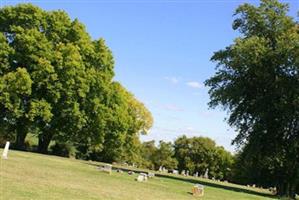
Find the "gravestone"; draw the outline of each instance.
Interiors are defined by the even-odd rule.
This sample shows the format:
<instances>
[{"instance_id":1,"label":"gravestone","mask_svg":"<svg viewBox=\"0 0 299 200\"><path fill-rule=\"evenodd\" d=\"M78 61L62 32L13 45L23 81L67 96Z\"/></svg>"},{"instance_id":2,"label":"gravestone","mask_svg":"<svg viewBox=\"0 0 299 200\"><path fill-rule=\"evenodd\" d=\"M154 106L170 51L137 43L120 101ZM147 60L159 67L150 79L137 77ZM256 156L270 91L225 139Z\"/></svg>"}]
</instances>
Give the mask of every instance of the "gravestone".
<instances>
[{"instance_id":1,"label":"gravestone","mask_svg":"<svg viewBox=\"0 0 299 200\"><path fill-rule=\"evenodd\" d=\"M108 174L112 174L112 165L110 164L103 164L102 166L98 168L100 170L104 172L107 172Z\"/></svg>"},{"instance_id":2,"label":"gravestone","mask_svg":"<svg viewBox=\"0 0 299 200\"><path fill-rule=\"evenodd\" d=\"M7 141L3 152L2 157L4 159L8 159L8 153L10 142Z\"/></svg>"},{"instance_id":3,"label":"gravestone","mask_svg":"<svg viewBox=\"0 0 299 200\"><path fill-rule=\"evenodd\" d=\"M155 177L155 174L151 172L148 172L147 176L149 177L147 178L151 178Z\"/></svg>"},{"instance_id":4,"label":"gravestone","mask_svg":"<svg viewBox=\"0 0 299 200\"><path fill-rule=\"evenodd\" d=\"M196 177L197 179L198 175L198 172L196 172L195 174L194 172L194 177Z\"/></svg>"},{"instance_id":5,"label":"gravestone","mask_svg":"<svg viewBox=\"0 0 299 200\"><path fill-rule=\"evenodd\" d=\"M189 176L189 170L187 170L186 175L187 176Z\"/></svg>"},{"instance_id":6,"label":"gravestone","mask_svg":"<svg viewBox=\"0 0 299 200\"><path fill-rule=\"evenodd\" d=\"M141 182L147 181L148 177L147 178L147 174L143 173L140 173L136 179L136 181Z\"/></svg>"},{"instance_id":7,"label":"gravestone","mask_svg":"<svg viewBox=\"0 0 299 200\"><path fill-rule=\"evenodd\" d=\"M162 170L162 166L159 167L159 172L162 172L163 168Z\"/></svg>"},{"instance_id":8,"label":"gravestone","mask_svg":"<svg viewBox=\"0 0 299 200\"><path fill-rule=\"evenodd\" d=\"M136 173L132 171L128 171L128 174L131 175L135 174Z\"/></svg>"},{"instance_id":9,"label":"gravestone","mask_svg":"<svg viewBox=\"0 0 299 200\"><path fill-rule=\"evenodd\" d=\"M209 178L208 174L209 170L208 167L205 172L204 177L206 179L208 179Z\"/></svg>"},{"instance_id":10,"label":"gravestone","mask_svg":"<svg viewBox=\"0 0 299 200\"><path fill-rule=\"evenodd\" d=\"M181 175L185 176L185 170L182 170Z\"/></svg>"},{"instance_id":11,"label":"gravestone","mask_svg":"<svg viewBox=\"0 0 299 200\"><path fill-rule=\"evenodd\" d=\"M162 172L167 173L168 171L164 166L162 169Z\"/></svg>"},{"instance_id":12,"label":"gravestone","mask_svg":"<svg viewBox=\"0 0 299 200\"><path fill-rule=\"evenodd\" d=\"M272 194L276 195L277 194L277 190L276 187L270 187L269 190Z\"/></svg>"},{"instance_id":13,"label":"gravestone","mask_svg":"<svg viewBox=\"0 0 299 200\"><path fill-rule=\"evenodd\" d=\"M179 174L178 170L173 170L173 172L171 173L178 175Z\"/></svg>"},{"instance_id":14,"label":"gravestone","mask_svg":"<svg viewBox=\"0 0 299 200\"><path fill-rule=\"evenodd\" d=\"M199 184L197 184L193 186L192 191L193 196L199 196L200 197L204 195L204 186Z\"/></svg>"}]
</instances>

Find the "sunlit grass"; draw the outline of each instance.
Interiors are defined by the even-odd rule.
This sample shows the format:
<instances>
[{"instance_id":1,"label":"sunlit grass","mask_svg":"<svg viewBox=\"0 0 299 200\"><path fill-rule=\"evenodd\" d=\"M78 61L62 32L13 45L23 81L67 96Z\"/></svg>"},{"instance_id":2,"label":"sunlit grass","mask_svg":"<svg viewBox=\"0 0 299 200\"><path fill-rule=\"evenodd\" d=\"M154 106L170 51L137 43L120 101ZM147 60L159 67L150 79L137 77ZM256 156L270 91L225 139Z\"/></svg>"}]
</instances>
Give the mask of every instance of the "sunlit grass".
<instances>
[{"instance_id":1,"label":"sunlit grass","mask_svg":"<svg viewBox=\"0 0 299 200\"><path fill-rule=\"evenodd\" d=\"M9 160L1 160L0 177L0 200L4 199L15 200L45 200L49 199L66 200L149 200L190 200L194 199L217 200L259 200L270 199L257 194L257 195L250 194L245 191L239 192L223 188L222 186L228 186L232 188L238 188L238 186L227 183L220 183L213 181L208 181L206 185L211 182L215 186L205 186L205 196L201 198L195 198L190 194L193 183L188 179L182 180L178 180L171 178L166 178L156 177L146 182L140 183L134 180L137 175L131 176L126 173L120 173L114 172L110 175L103 172L98 171L94 165L90 165L89 162L58 157L18 151L9 151ZM255 189L258 192L266 192L261 190ZM245 188L241 185L240 188Z\"/></svg>"}]
</instances>

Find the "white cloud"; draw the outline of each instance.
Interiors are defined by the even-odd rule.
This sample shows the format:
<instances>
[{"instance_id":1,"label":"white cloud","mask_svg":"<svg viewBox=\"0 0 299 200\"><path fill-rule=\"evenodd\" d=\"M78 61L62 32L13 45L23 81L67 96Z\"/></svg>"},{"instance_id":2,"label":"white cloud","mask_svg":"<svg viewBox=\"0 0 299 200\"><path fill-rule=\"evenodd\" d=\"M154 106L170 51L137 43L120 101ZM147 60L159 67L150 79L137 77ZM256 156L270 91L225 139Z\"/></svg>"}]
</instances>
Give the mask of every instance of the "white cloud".
<instances>
[{"instance_id":1,"label":"white cloud","mask_svg":"<svg viewBox=\"0 0 299 200\"><path fill-rule=\"evenodd\" d=\"M165 104L167 105L163 105L163 108L170 111L175 111L179 112L183 111L183 109L174 104Z\"/></svg>"},{"instance_id":2,"label":"white cloud","mask_svg":"<svg viewBox=\"0 0 299 200\"><path fill-rule=\"evenodd\" d=\"M204 85L196 81L189 81L191 82L187 82L186 85L188 85L188 86L196 89L200 89L204 87Z\"/></svg>"},{"instance_id":3,"label":"white cloud","mask_svg":"<svg viewBox=\"0 0 299 200\"><path fill-rule=\"evenodd\" d=\"M188 135L189 137L194 136L202 136L203 134L203 132L195 129L192 127L186 127L176 128L172 128L156 126L151 129L151 133L154 132L162 133L166 133L170 135L180 136L184 134Z\"/></svg>"},{"instance_id":4,"label":"white cloud","mask_svg":"<svg viewBox=\"0 0 299 200\"><path fill-rule=\"evenodd\" d=\"M173 84L177 84L179 81L180 80L176 77L164 77L164 79L172 83Z\"/></svg>"}]
</instances>

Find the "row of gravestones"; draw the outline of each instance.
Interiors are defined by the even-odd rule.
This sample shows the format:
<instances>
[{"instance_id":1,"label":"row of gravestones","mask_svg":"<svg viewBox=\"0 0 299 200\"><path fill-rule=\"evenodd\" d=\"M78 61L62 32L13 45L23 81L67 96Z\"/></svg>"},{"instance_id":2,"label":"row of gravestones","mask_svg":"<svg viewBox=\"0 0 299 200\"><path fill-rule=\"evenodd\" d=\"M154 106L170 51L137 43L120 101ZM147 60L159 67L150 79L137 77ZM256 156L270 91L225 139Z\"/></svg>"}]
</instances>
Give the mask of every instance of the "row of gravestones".
<instances>
[{"instance_id":1,"label":"row of gravestones","mask_svg":"<svg viewBox=\"0 0 299 200\"><path fill-rule=\"evenodd\" d=\"M155 177L155 174L151 172L147 172L149 173L140 173L135 180L139 182L147 181L149 179ZM136 173L133 171L128 171L128 175L133 175ZM119 169L115 170L119 173L123 173L123 170Z\"/></svg>"},{"instance_id":2,"label":"row of gravestones","mask_svg":"<svg viewBox=\"0 0 299 200\"><path fill-rule=\"evenodd\" d=\"M152 178L156 175L154 173L148 172L147 174L145 173L141 173L137 176L136 181L141 182L146 181L150 178Z\"/></svg>"},{"instance_id":3,"label":"row of gravestones","mask_svg":"<svg viewBox=\"0 0 299 200\"><path fill-rule=\"evenodd\" d=\"M200 184L197 184L193 186L192 191L192 195L195 196L203 196L204 194L204 186ZM150 178L154 177L155 175L154 173L148 172L147 174L145 173L140 173L135 180L139 182L143 182L148 180ZM161 172L166 172L169 171L164 168L164 167L160 167L159 170ZM178 170L173 170L173 174L174 173L178 174ZM127 173L130 175L133 173L130 171ZM186 171L186 174L189 175L189 171ZM198 176L198 171L197 174L196 172L197 176ZM183 172L184 173L185 173L184 169ZM208 174L208 171L207 172Z\"/></svg>"},{"instance_id":4,"label":"row of gravestones","mask_svg":"<svg viewBox=\"0 0 299 200\"><path fill-rule=\"evenodd\" d=\"M200 175L198 174L200 173L196 172L192 175L195 177L200 177L208 179L209 177L208 173L209 171L207 168L204 174L205 175ZM185 176L189 176L189 171L187 170L182 170L181 175Z\"/></svg>"},{"instance_id":5,"label":"row of gravestones","mask_svg":"<svg viewBox=\"0 0 299 200\"><path fill-rule=\"evenodd\" d=\"M205 175L200 175L200 177L208 179L209 177L208 172L209 174L209 169L206 169L205 173L203 174ZM190 174L189 175L189 170L182 170L181 173L181 175L185 176L189 176ZM170 172L164 167L160 166L159 171L160 172ZM177 170L171 170L171 173L174 174L178 175L179 173L179 171ZM199 173L197 172L192 175L195 177L199 177Z\"/></svg>"}]
</instances>

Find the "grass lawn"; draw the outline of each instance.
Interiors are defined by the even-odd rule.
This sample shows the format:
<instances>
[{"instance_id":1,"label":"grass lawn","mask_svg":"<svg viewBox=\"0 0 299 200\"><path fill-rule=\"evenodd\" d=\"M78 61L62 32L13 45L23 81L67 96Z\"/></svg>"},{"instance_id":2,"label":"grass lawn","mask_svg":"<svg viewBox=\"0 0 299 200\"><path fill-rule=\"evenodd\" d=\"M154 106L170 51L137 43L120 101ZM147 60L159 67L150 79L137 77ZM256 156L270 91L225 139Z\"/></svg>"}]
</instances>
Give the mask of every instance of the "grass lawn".
<instances>
[{"instance_id":1,"label":"grass lawn","mask_svg":"<svg viewBox=\"0 0 299 200\"><path fill-rule=\"evenodd\" d=\"M145 200L191 200L195 199L212 200L255 200L274 199L269 197L265 197L266 191L253 188L249 190L245 187L227 183L220 183L209 180L181 178L177 176L163 177L156 177L146 182L140 183L134 180L137 175L130 176L126 173L120 173L114 172L110 175L103 172L98 171L95 166L87 162L83 161L31 153L16 151L9 151L9 160L4 160L0 159L0 200L45 200L49 199L66 200ZM199 198L194 197L190 194L193 182L197 180L206 185L204 197ZM2 156L2 148L0 152ZM233 191L236 189L240 191Z\"/></svg>"}]
</instances>

